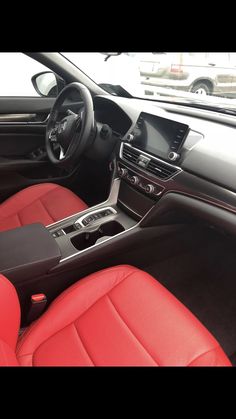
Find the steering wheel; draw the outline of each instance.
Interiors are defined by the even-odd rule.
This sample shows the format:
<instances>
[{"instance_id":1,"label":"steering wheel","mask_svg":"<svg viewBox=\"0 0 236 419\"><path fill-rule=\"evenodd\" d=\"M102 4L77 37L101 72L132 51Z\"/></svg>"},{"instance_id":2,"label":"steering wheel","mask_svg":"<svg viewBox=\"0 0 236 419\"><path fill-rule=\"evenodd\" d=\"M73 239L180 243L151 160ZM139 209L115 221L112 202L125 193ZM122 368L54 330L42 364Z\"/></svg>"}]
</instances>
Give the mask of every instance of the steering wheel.
<instances>
[{"instance_id":1,"label":"steering wheel","mask_svg":"<svg viewBox=\"0 0 236 419\"><path fill-rule=\"evenodd\" d=\"M46 149L48 157L53 164L64 166L74 164L79 160L94 132L94 119L93 102L92 97L87 87L82 84L77 82L73 82L66 86L57 97L50 114L46 129ZM82 99L83 101L83 107L77 114L69 110L67 112L67 116L63 117L59 122L59 113L62 105L71 93L73 91L77 91ZM60 150L60 156L56 157L56 150L54 150L55 144Z\"/></svg>"}]
</instances>

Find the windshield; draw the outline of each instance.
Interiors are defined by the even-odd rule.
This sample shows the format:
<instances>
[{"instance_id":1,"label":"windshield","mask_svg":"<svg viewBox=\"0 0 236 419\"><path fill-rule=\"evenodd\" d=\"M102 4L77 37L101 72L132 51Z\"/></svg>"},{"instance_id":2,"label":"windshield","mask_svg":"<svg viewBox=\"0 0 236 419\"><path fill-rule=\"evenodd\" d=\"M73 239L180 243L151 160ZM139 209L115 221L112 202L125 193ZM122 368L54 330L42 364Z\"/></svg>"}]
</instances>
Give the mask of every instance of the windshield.
<instances>
[{"instance_id":1,"label":"windshield","mask_svg":"<svg viewBox=\"0 0 236 419\"><path fill-rule=\"evenodd\" d=\"M155 100L168 100L191 105L224 111L231 110L232 114L236 108L236 53L154 53L66 53L62 54L105 90L113 94L130 96Z\"/></svg>"}]
</instances>

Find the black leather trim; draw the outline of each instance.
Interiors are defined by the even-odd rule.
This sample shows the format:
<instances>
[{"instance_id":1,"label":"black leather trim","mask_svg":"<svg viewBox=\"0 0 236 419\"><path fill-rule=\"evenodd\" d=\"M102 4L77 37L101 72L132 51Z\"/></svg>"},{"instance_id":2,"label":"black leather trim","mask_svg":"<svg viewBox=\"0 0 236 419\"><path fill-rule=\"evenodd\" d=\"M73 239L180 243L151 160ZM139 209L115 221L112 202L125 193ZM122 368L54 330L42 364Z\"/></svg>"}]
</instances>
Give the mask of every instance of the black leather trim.
<instances>
[{"instance_id":1,"label":"black leather trim","mask_svg":"<svg viewBox=\"0 0 236 419\"><path fill-rule=\"evenodd\" d=\"M21 227L3 232L0 233L0 272L5 275L14 283L19 280L22 281L33 278L46 273L53 267L57 265L61 257L61 253L56 241L42 224L38 223L34 223Z\"/></svg>"}]
</instances>

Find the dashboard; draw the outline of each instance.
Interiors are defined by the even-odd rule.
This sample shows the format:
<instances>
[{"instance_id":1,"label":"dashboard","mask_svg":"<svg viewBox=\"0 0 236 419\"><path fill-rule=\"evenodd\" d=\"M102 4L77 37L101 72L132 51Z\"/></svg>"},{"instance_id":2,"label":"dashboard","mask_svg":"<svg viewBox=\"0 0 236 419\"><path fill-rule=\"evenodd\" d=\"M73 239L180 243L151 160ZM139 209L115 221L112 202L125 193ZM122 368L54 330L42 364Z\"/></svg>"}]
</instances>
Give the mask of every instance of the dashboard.
<instances>
[{"instance_id":1,"label":"dashboard","mask_svg":"<svg viewBox=\"0 0 236 419\"><path fill-rule=\"evenodd\" d=\"M149 101L111 96L97 96L94 100L95 118L100 122L109 124L120 144L117 166L119 175L124 182L135 188L145 197L161 203L163 197L171 193L175 193L190 197L200 202L205 202L216 207L235 213L236 209L236 133L235 116L224 117L219 114L200 111L181 106Z\"/></svg>"}]
</instances>

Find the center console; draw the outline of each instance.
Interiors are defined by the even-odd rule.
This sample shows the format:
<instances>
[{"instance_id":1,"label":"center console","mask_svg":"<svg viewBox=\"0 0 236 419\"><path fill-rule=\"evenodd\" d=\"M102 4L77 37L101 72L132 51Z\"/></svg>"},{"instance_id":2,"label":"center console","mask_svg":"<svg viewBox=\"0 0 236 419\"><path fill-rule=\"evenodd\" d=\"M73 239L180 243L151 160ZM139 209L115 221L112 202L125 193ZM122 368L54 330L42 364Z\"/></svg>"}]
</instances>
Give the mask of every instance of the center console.
<instances>
[{"instance_id":1,"label":"center console","mask_svg":"<svg viewBox=\"0 0 236 419\"><path fill-rule=\"evenodd\" d=\"M142 141L135 137L133 143L125 142L121 144L119 156L116 162L115 173L119 176L114 179L109 197L107 201L51 225L47 226L48 231L55 240L60 250L61 256L58 266L53 269L54 272L76 265L96 259L100 255L105 256L106 252L111 253L125 244L131 233L133 238L135 234L141 230L140 224L164 193L166 189L166 183L180 172L182 168L143 150L149 150L149 140L145 141L144 133L146 128L136 135L142 138ZM162 126L162 133L165 132L164 138L176 131L183 139L189 127L179 124L170 128L169 123ZM154 127L154 121L142 118L142 125ZM132 144L139 142L141 149L137 148ZM173 146L169 141L166 151ZM184 131L179 134L179 130ZM137 123L140 124L140 118Z\"/></svg>"},{"instance_id":2,"label":"center console","mask_svg":"<svg viewBox=\"0 0 236 419\"><path fill-rule=\"evenodd\" d=\"M121 144L117 166L117 171L121 181L120 190L118 200L120 207L138 220L142 219L168 188L173 178L181 172L182 170L178 163L181 157L182 146L189 132L189 126L185 124L155 115L141 112L136 123L125 139Z\"/></svg>"},{"instance_id":3,"label":"center console","mask_svg":"<svg viewBox=\"0 0 236 419\"><path fill-rule=\"evenodd\" d=\"M180 167L169 163L134 147L133 144L125 143L121 143L119 158L117 162L117 171L121 181L120 189L118 197L118 202L121 208L127 212L137 220L141 220L141 219L161 197L167 188L167 182L171 181L181 171Z\"/></svg>"},{"instance_id":4,"label":"center console","mask_svg":"<svg viewBox=\"0 0 236 419\"><path fill-rule=\"evenodd\" d=\"M97 208L93 207L83 212L82 215L75 215L50 226L48 226L48 230L52 236L56 241L61 253L61 257L60 264L79 255L83 252L90 248L97 246L103 242L128 230L136 224L135 220L134 220L118 208L117 203L115 202L108 205L101 205Z\"/></svg>"}]
</instances>

